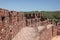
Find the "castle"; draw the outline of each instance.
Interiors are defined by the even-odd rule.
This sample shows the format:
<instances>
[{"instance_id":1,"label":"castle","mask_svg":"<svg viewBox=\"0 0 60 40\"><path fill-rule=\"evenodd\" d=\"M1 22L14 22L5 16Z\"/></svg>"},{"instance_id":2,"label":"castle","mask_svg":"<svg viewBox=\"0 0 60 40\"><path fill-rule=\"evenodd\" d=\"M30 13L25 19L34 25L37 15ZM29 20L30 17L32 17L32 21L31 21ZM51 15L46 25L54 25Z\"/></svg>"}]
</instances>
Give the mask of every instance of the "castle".
<instances>
[{"instance_id":1,"label":"castle","mask_svg":"<svg viewBox=\"0 0 60 40\"><path fill-rule=\"evenodd\" d=\"M51 40L51 38L55 36L60 35L60 23L53 22L55 21L47 18L44 18L42 13L32 13L26 14L23 12L10 11L5 9L0 8L0 40L12 40L13 37L14 39L14 37L22 28L27 27L32 27L37 28L39 26L43 26L39 28L42 30L40 32L39 30L40 36L40 40Z\"/></svg>"}]
</instances>

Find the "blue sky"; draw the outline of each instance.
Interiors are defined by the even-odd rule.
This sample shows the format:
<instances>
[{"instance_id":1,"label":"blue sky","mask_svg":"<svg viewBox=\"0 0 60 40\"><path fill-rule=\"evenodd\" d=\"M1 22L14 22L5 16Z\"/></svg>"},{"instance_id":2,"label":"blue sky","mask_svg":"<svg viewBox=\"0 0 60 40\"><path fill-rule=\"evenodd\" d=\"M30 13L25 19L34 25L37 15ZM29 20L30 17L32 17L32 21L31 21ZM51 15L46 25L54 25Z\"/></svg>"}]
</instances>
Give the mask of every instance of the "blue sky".
<instances>
[{"instance_id":1,"label":"blue sky","mask_svg":"<svg viewBox=\"0 0 60 40\"><path fill-rule=\"evenodd\" d=\"M59 11L60 9L60 0L0 0L0 8L4 8L9 10L22 11L37 11L35 10L39 11L37 10L42 11Z\"/></svg>"}]
</instances>

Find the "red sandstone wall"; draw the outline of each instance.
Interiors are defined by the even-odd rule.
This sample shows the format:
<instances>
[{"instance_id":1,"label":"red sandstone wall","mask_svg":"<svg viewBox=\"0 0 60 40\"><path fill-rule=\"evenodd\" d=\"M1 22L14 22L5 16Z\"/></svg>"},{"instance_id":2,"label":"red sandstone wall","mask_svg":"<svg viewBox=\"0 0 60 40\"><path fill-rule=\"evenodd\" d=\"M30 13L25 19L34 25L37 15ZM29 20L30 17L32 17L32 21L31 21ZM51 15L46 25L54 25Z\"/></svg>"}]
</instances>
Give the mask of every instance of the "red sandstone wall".
<instances>
[{"instance_id":1,"label":"red sandstone wall","mask_svg":"<svg viewBox=\"0 0 60 40\"><path fill-rule=\"evenodd\" d=\"M7 40L8 40L9 35L8 37L9 33L9 19L8 15L9 17L8 10L2 9L0 9L0 29L1 27L0 32L0 40ZM6 39L6 38L7 38L7 39Z\"/></svg>"},{"instance_id":2,"label":"red sandstone wall","mask_svg":"<svg viewBox=\"0 0 60 40\"><path fill-rule=\"evenodd\" d=\"M25 26L25 20L24 16L22 12L20 13L15 12L17 11L9 11L5 9L0 9L0 40L12 40L13 37L18 33L21 28Z\"/></svg>"},{"instance_id":3,"label":"red sandstone wall","mask_svg":"<svg viewBox=\"0 0 60 40\"><path fill-rule=\"evenodd\" d=\"M44 21L41 21L41 14L35 14L31 13L31 15L29 14L26 15L28 16L24 16L24 13L20 12L13 11L9 11L5 9L0 9L0 40L12 40L12 39L22 28L27 26L28 28L28 26L36 28L41 25L45 25L44 26L47 28L46 26L48 25L46 24L50 24L52 23L48 20ZM53 33L53 35L56 35L57 34L57 30L55 26L53 28L46 29L42 29L45 31L42 31L40 36L41 38L41 40L46 40L51 39ZM40 15L40 16L39 17L39 15ZM26 23L26 21L27 21L27 22ZM53 30L53 31L52 32L52 30ZM46 37L46 35L47 35L47 36Z\"/></svg>"},{"instance_id":4,"label":"red sandstone wall","mask_svg":"<svg viewBox=\"0 0 60 40\"><path fill-rule=\"evenodd\" d=\"M60 35L60 22L58 22L57 27L57 35Z\"/></svg>"}]
</instances>

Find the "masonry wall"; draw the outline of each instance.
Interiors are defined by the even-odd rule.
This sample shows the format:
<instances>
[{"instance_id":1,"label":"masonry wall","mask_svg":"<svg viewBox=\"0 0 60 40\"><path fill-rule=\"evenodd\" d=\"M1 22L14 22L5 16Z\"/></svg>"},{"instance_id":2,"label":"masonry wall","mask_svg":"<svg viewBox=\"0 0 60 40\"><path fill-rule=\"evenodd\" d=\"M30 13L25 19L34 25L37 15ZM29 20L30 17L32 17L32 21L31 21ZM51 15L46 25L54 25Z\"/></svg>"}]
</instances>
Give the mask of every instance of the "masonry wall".
<instances>
[{"instance_id":1,"label":"masonry wall","mask_svg":"<svg viewBox=\"0 0 60 40\"><path fill-rule=\"evenodd\" d=\"M0 24L1 22L0 29L1 27L0 32L0 40L8 40L9 38L9 19L8 15L9 17L8 10L2 9L0 9L0 22L1 20Z\"/></svg>"},{"instance_id":2,"label":"masonry wall","mask_svg":"<svg viewBox=\"0 0 60 40\"><path fill-rule=\"evenodd\" d=\"M43 14L41 13L37 13L39 14L35 13L25 14L23 12L9 11L5 9L0 9L0 40L12 40L12 37L13 39L15 35L24 27L32 27L36 29L36 31L38 31L38 27L43 26L46 28L42 29L43 30L39 32L40 40L49 40L47 39L51 40L51 37L55 36L60 32L59 29L57 34L57 29L58 29L56 25L56 24L53 23L55 22L52 22L48 19L43 18ZM47 27L47 25L48 25L51 24L55 25L56 26L52 26L48 29L46 29L50 26Z\"/></svg>"},{"instance_id":3,"label":"masonry wall","mask_svg":"<svg viewBox=\"0 0 60 40\"><path fill-rule=\"evenodd\" d=\"M58 22L57 25L57 35L60 35L60 22Z\"/></svg>"},{"instance_id":4,"label":"masonry wall","mask_svg":"<svg viewBox=\"0 0 60 40\"><path fill-rule=\"evenodd\" d=\"M22 27L25 27L25 21L24 14L22 12L10 11L9 11L5 9L0 9L0 40L12 40L13 37L20 31Z\"/></svg>"}]
</instances>

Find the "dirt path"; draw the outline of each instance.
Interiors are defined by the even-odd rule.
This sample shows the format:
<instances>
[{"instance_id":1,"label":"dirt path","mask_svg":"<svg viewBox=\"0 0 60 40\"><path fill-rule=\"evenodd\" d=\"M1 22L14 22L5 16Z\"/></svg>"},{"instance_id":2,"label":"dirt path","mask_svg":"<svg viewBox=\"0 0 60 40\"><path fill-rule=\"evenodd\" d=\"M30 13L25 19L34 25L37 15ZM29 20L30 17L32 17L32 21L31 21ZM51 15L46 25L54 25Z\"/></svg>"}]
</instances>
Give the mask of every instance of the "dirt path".
<instances>
[{"instance_id":1,"label":"dirt path","mask_svg":"<svg viewBox=\"0 0 60 40\"><path fill-rule=\"evenodd\" d=\"M20 32L11 40L38 40L37 35L37 33L35 29L31 27L26 27L22 29L21 32Z\"/></svg>"},{"instance_id":2,"label":"dirt path","mask_svg":"<svg viewBox=\"0 0 60 40\"><path fill-rule=\"evenodd\" d=\"M52 40L60 40L60 36L55 36L57 37L53 37Z\"/></svg>"},{"instance_id":3,"label":"dirt path","mask_svg":"<svg viewBox=\"0 0 60 40\"><path fill-rule=\"evenodd\" d=\"M30 27L26 27L22 29L21 32L20 32L11 40L39 40L39 35L38 37L37 32L34 28ZM52 40L60 40L60 36L55 36L57 37L53 37Z\"/></svg>"}]
</instances>

